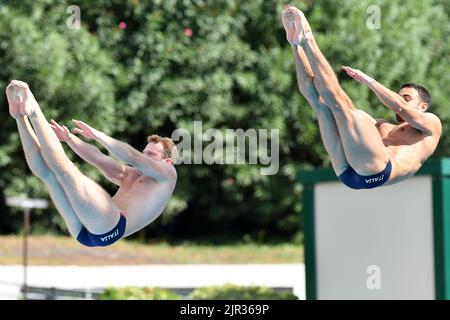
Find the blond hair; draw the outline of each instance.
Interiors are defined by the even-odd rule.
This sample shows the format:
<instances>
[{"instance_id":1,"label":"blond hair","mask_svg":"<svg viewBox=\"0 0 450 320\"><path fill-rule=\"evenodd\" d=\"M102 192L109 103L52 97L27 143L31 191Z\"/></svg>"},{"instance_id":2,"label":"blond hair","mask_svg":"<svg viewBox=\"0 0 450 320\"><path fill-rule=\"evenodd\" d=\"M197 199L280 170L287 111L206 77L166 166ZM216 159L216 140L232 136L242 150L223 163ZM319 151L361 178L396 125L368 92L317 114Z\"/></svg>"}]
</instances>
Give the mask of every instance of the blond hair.
<instances>
[{"instance_id":1,"label":"blond hair","mask_svg":"<svg viewBox=\"0 0 450 320\"><path fill-rule=\"evenodd\" d=\"M163 147L163 150L162 155L163 159L170 158L174 160L175 152L173 152L176 148L174 143L171 138L166 137L162 137L158 135L151 135L147 137L147 142L149 143L153 143L158 144L156 143L161 143Z\"/></svg>"}]
</instances>

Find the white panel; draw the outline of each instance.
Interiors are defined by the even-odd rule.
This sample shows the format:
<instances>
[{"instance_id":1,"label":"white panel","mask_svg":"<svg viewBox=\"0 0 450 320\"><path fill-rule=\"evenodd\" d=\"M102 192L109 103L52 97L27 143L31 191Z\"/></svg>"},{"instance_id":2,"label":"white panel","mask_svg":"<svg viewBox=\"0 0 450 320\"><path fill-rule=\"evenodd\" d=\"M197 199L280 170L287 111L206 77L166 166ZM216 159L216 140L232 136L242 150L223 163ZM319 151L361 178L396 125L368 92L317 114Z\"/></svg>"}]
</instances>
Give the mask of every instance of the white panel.
<instances>
[{"instance_id":1,"label":"white panel","mask_svg":"<svg viewBox=\"0 0 450 320\"><path fill-rule=\"evenodd\" d=\"M432 192L432 179L428 176L418 176L395 185L368 190L352 190L339 183L321 183L316 185L314 189L317 293L317 299L434 299L434 274ZM371 275L367 273L367 268L372 265L379 267L381 289L368 289L367 280Z\"/></svg>"}]
</instances>

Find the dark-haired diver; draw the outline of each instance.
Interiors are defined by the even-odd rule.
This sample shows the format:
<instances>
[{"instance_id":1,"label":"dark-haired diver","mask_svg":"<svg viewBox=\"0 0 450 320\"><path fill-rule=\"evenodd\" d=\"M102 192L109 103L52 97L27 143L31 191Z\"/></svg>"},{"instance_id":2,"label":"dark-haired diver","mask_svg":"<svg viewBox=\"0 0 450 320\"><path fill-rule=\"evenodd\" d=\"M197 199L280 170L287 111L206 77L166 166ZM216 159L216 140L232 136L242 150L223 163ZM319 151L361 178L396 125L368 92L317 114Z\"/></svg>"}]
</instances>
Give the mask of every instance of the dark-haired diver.
<instances>
[{"instance_id":1,"label":"dark-haired diver","mask_svg":"<svg viewBox=\"0 0 450 320\"><path fill-rule=\"evenodd\" d=\"M335 173L344 184L353 189L367 189L396 183L413 176L422 165L432 154L436 148L442 132L441 121L437 116L427 111L430 105L430 95L424 87L411 83L403 85L398 93L391 91L364 73L346 66L341 67L348 75L360 83L365 84L374 92L383 104L396 113L399 124L392 124L382 120L376 120L362 110L358 110L341 87L333 70L321 52L314 38L309 24L302 11L294 7L287 7L282 14L282 21L287 34L287 40L291 44L296 66L298 82L300 91L307 100L317 115L322 139L327 151L330 156Z\"/></svg>"}]
</instances>

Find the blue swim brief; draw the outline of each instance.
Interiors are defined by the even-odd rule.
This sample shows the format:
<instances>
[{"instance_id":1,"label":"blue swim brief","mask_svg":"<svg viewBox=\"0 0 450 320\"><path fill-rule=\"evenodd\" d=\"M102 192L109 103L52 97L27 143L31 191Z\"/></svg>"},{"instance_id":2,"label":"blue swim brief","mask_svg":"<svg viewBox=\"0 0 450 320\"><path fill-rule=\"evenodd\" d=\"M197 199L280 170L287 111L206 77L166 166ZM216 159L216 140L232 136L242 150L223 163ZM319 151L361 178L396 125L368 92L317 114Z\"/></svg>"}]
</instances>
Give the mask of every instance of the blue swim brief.
<instances>
[{"instance_id":1,"label":"blue swim brief","mask_svg":"<svg viewBox=\"0 0 450 320\"><path fill-rule=\"evenodd\" d=\"M349 187L353 189L371 189L383 185L389 178L391 173L392 167L391 161L389 160L384 170L377 174L366 176L362 176L355 172L355 170L350 166L338 177L342 183Z\"/></svg>"},{"instance_id":2,"label":"blue swim brief","mask_svg":"<svg viewBox=\"0 0 450 320\"><path fill-rule=\"evenodd\" d=\"M121 213L119 221L115 228L108 232L104 234L99 235L90 233L87 229L83 226L80 232L77 237L77 240L82 244L86 246L92 247L101 246L107 246L112 244L118 240L122 237L125 231L126 223L126 219Z\"/></svg>"}]
</instances>

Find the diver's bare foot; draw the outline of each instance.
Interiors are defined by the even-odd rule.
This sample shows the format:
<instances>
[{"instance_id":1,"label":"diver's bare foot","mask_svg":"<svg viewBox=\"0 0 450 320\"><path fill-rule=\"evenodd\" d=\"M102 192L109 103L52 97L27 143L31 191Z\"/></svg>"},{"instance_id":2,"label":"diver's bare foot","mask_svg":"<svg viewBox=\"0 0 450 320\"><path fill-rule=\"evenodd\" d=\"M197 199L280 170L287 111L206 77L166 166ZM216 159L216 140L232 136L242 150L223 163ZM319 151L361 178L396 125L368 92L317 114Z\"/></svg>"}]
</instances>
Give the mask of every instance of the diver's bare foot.
<instances>
[{"instance_id":1,"label":"diver's bare foot","mask_svg":"<svg viewBox=\"0 0 450 320\"><path fill-rule=\"evenodd\" d=\"M283 12L282 17L283 25L286 31L287 36L287 40L293 45L299 45L304 40L312 36L311 28L303 12L295 7L289 6Z\"/></svg>"},{"instance_id":2,"label":"diver's bare foot","mask_svg":"<svg viewBox=\"0 0 450 320\"><path fill-rule=\"evenodd\" d=\"M6 94L9 106L9 112L12 117L16 119L20 116L20 104L22 99L15 89L15 87L11 84L9 84L6 89Z\"/></svg>"},{"instance_id":3,"label":"diver's bare foot","mask_svg":"<svg viewBox=\"0 0 450 320\"><path fill-rule=\"evenodd\" d=\"M312 37L312 31L309 23L304 14L301 10L297 9L297 13L299 14L299 18L301 21L301 26L303 39L308 39Z\"/></svg>"},{"instance_id":4,"label":"diver's bare foot","mask_svg":"<svg viewBox=\"0 0 450 320\"><path fill-rule=\"evenodd\" d=\"M9 106L9 110L12 117L16 118L20 115L30 116L35 111L38 104L26 83L21 81L13 80L8 86L6 90Z\"/></svg>"},{"instance_id":5,"label":"diver's bare foot","mask_svg":"<svg viewBox=\"0 0 450 320\"><path fill-rule=\"evenodd\" d=\"M287 7L282 14L282 20L286 33L286 37L288 42L293 45L297 45L300 44L302 35L301 30L301 20L297 11L296 7Z\"/></svg>"}]
</instances>

